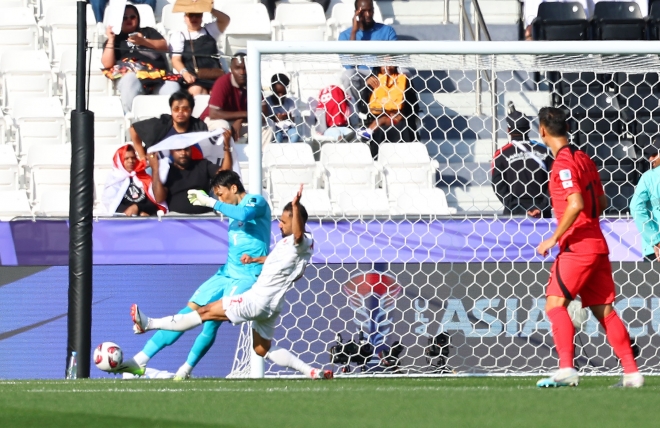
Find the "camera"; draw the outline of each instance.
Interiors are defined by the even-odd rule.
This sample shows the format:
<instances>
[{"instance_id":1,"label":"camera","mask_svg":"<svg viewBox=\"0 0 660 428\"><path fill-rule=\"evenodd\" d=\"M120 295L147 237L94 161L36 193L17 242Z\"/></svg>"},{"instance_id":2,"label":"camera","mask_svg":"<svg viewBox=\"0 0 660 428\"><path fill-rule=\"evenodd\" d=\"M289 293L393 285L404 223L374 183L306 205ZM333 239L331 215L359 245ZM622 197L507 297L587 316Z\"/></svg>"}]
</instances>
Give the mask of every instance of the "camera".
<instances>
[{"instance_id":1,"label":"camera","mask_svg":"<svg viewBox=\"0 0 660 428\"><path fill-rule=\"evenodd\" d=\"M360 331L358 341L353 340L344 344L340 333L336 333L336 342L338 343L330 348L330 359L333 364L344 366L341 371L345 373L351 371L350 364L356 364L364 372L367 361L372 357L374 351L373 347L365 338L363 332Z\"/></svg>"},{"instance_id":2,"label":"camera","mask_svg":"<svg viewBox=\"0 0 660 428\"><path fill-rule=\"evenodd\" d=\"M441 333L436 336L428 338L428 345L425 350L425 354L429 361L431 366L431 372L440 374L453 373L453 369L446 364L450 353L450 336L446 333ZM434 363L433 361L434 357L438 360Z\"/></svg>"}]
</instances>

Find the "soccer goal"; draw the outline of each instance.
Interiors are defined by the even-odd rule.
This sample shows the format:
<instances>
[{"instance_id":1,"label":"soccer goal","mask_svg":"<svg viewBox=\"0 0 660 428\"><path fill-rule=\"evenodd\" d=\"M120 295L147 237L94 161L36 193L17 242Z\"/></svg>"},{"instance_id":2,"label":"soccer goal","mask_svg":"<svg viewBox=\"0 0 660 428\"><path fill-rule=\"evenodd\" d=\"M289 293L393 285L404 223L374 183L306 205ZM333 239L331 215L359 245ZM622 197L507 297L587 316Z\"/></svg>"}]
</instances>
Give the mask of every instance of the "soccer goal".
<instances>
[{"instance_id":1,"label":"soccer goal","mask_svg":"<svg viewBox=\"0 0 660 428\"><path fill-rule=\"evenodd\" d=\"M351 375L516 375L546 373L557 367L549 324L544 313L544 289L555 252L547 259L535 255L535 247L555 229L554 219L504 213L507 194L492 185L492 157L508 143L507 118L515 110L529 121L518 138L539 141L537 111L544 106L562 107L570 117L570 141L595 158L610 204L601 225L609 243L618 296L614 305L629 329L642 372L659 373L660 299L655 291L660 277L651 264L643 261L641 241L629 207L635 184L648 165L641 152L660 131L660 42L403 42L249 43L247 60L249 112L249 159L241 164L252 191L267 192L277 216L300 182L306 184L303 201L310 213L309 230L315 235L315 255L304 276L288 294L274 342L295 352L305 361ZM572 305L576 336L576 366L585 374L611 374L621 370L595 318ZM244 326L232 376L285 376L291 374L267 363L263 369L251 358L249 328ZM300 141L294 144L261 144L262 125L270 127L276 141ZM262 99L273 109L266 121L260 122ZM292 101L279 101L283 86ZM402 90L378 91L378 86Z\"/></svg>"}]
</instances>

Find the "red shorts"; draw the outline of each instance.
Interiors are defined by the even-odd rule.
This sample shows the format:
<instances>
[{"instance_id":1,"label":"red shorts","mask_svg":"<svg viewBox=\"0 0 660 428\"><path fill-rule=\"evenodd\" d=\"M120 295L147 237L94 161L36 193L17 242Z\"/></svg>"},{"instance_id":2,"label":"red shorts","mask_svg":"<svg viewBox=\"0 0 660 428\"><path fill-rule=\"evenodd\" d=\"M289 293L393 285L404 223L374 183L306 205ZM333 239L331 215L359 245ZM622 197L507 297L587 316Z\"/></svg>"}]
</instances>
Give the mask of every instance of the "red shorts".
<instances>
[{"instance_id":1,"label":"red shorts","mask_svg":"<svg viewBox=\"0 0 660 428\"><path fill-rule=\"evenodd\" d=\"M574 299L578 294L581 298L583 307L613 303L615 296L615 289L610 261L607 254L595 254L563 252L556 259L552 267L546 294L548 296L564 297L570 300Z\"/></svg>"}]
</instances>

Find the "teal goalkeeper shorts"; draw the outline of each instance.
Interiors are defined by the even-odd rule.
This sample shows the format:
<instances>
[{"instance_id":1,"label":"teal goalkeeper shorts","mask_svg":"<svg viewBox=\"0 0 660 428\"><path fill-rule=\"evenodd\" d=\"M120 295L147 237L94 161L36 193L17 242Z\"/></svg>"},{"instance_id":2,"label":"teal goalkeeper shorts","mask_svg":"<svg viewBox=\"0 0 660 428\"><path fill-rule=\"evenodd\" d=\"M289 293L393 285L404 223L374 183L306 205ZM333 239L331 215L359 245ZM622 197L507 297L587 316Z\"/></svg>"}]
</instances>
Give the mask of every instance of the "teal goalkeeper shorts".
<instances>
[{"instance_id":1,"label":"teal goalkeeper shorts","mask_svg":"<svg viewBox=\"0 0 660 428\"><path fill-rule=\"evenodd\" d=\"M231 296L241 294L250 289L257 279L246 278L240 279L232 278L216 273L199 287L192 296L189 301L200 306L204 306L221 299L226 296Z\"/></svg>"}]
</instances>

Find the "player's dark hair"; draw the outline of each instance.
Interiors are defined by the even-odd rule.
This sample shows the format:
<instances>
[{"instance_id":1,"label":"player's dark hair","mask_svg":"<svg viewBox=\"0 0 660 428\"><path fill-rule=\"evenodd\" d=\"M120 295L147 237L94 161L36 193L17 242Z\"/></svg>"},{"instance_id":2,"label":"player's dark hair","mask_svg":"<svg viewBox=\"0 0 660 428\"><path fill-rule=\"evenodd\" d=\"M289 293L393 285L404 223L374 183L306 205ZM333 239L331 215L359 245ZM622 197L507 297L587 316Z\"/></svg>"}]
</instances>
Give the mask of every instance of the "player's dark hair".
<instances>
[{"instance_id":1,"label":"player's dark hair","mask_svg":"<svg viewBox=\"0 0 660 428\"><path fill-rule=\"evenodd\" d=\"M238 193L246 193L245 189L238 174L232 170L221 170L212 178L211 183L211 189L212 189L218 186L221 186L229 188L233 185L236 185Z\"/></svg>"},{"instance_id":2,"label":"player's dark hair","mask_svg":"<svg viewBox=\"0 0 660 428\"><path fill-rule=\"evenodd\" d=\"M187 91L177 91L170 96L169 100L169 104L170 108L171 108L174 102L177 101L187 100L192 111L192 109L194 109L195 102L194 101L194 97Z\"/></svg>"},{"instance_id":3,"label":"player's dark hair","mask_svg":"<svg viewBox=\"0 0 660 428\"><path fill-rule=\"evenodd\" d=\"M308 219L308 214L305 208L302 204L298 203L298 208L301 214L304 223L306 223ZM293 207L292 202L290 202L285 205L283 209L283 213L286 212L290 213L292 216L293 212Z\"/></svg>"},{"instance_id":4,"label":"player's dark hair","mask_svg":"<svg viewBox=\"0 0 660 428\"><path fill-rule=\"evenodd\" d=\"M539 112L539 125L544 127L549 134L554 137L567 137L567 115L563 110L553 107L542 107Z\"/></svg>"},{"instance_id":5,"label":"player's dark hair","mask_svg":"<svg viewBox=\"0 0 660 428\"><path fill-rule=\"evenodd\" d=\"M278 73L274 75L273 75L271 79L271 87L274 87L275 84L281 84L285 87L288 87L290 82L288 76L282 73Z\"/></svg>"}]
</instances>

